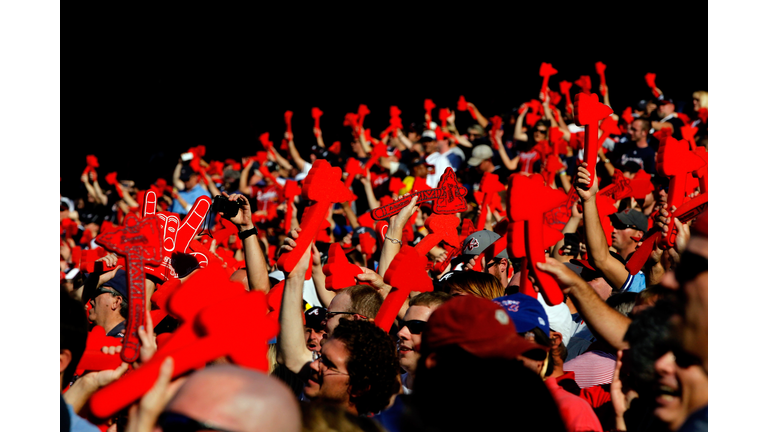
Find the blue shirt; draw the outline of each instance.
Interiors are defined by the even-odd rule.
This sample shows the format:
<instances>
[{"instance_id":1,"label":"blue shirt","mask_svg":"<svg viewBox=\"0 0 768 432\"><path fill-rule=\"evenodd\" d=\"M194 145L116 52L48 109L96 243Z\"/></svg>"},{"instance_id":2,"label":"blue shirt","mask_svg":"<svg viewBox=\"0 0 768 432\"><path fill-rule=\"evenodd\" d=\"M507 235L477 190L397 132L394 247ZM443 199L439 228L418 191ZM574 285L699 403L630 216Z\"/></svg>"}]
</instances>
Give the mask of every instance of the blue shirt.
<instances>
[{"instance_id":1,"label":"blue shirt","mask_svg":"<svg viewBox=\"0 0 768 432\"><path fill-rule=\"evenodd\" d=\"M638 293L644 290L646 287L645 274L641 271L635 275L630 274L625 282L621 288L620 292L629 292Z\"/></svg>"},{"instance_id":2,"label":"blue shirt","mask_svg":"<svg viewBox=\"0 0 768 432\"><path fill-rule=\"evenodd\" d=\"M99 428L76 414L73 409L71 405L66 404L69 414L70 422L70 432L100 432ZM62 398L63 401L63 395Z\"/></svg>"},{"instance_id":3,"label":"blue shirt","mask_svg":"<svg viewBox=\"0 0 768 432\"><path fill-rule=\"evenodd\" d=\"M206 196L211 197L210 193L205 189L198 183L192 189L183 191L179 191L178 194L190 206L194 204L195 200L201 196ZM183 215L187 214L188 212L187 208L182 207L178 200L174 199L169 211Z\"/></svg>"}]
</instances>

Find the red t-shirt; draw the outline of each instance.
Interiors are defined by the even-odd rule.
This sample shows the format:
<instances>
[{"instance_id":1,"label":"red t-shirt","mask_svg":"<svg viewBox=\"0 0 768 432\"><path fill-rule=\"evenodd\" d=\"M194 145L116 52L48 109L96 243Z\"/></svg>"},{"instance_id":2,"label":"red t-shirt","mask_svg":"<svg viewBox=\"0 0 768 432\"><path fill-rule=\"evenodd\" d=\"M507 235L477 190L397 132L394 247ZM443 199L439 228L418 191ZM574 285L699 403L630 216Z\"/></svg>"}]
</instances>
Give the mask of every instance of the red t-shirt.
<instances>
[{"instance_id":1,"label":"red t-shirt","mask_svg":"<svg viewBox=\"0 0 768 432\"><path fill-rule=\"evenodd\" d=\"M519 162L520 170L520 174L533 174L534 163L540 159L541 157L540 153L534 150L531 150L527 152L522 152L519 154L520 158L520 164Z\"/></svg>"},{"instance_id":2,"label":"red t-shirt","mask_svg":"<svg viewBox=\"0 0 768 432\"><path fill-rule=\"evenodd\" d=\"M592 431L603 431L603 428L594 411L586 401L579 397L572 394L559 386L557 380L553 378L549 378L544 381L558 407L560 413L567 431L571 432Z\"/></svg>"},{"instance_id":3,"label":"red t-shirt","mask_svg":"<svg viewBox=\"0 0 768 432\"><path fill-rule=\"evenodd\" d=\"M267 185L263 187L251 186L251 192L250 194L251 198L256 198L256 208L251 210L254 212L259 211L265 211L269 213L275 214L278 206L283 200L282 190L275 185ZM258 221L264 222L267 218L261 217Z\"/></svg>"}]
</instances>

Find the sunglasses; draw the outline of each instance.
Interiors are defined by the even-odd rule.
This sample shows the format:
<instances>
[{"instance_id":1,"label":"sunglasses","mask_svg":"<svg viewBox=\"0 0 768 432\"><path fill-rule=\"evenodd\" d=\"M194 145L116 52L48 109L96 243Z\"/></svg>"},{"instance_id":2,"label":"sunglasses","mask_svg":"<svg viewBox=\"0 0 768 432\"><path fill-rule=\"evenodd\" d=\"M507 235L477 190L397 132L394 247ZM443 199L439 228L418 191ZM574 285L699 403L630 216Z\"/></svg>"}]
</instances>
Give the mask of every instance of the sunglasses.
<instances>
[{"instance_id":1,"label":"sunglasses","mask_svg":"<svg viewBox=\"0 0 768 432\"><path fill-rule=\"evenodd\" d=\"M93 299L94 299L99 296L99 295L108 293L113 295L114 296L118 296L122 297L122 294L114 290L108 288L100 287L96 290L95 296L94 294Z\"/></svg>"},{"instance_id":2,"label":"sunglasses","mask_svg":"<svg viewBox=\"0 0 768 432\"><path fill-rule=\"evenodd\" d=\"M547 133L547 130L543 130L537 129L533 132L536 133L536 132L540 133L545 134Z\"/></svg>"},{"instance_id":3,"label":"sunglasses","mask_svg":"<svg viewBox=\"0 0 768 432\"><path fill-rule=\"evenodd\" d=\"M205 430L209 430L221 432L232 432L228 430L216 427L204 422L193 419L183 414L172 412L162 412L158 419L157 425L161 427L164 432L192 432Z\"/></svg>"},{"instance_id":4,"label":"sunglasses","mask_svg":"<svg viewBox=\"0 0 768 432\"><path fill-rule=\"evenodd\" d=\"M410 333L414 335L418 335L422 333L427 323L426 321L416 320L411 320L403 323L400 328L407 327Z\"/></svg>"},{"instance_id":5,"label":"sunglasses","mask_svg":"<svg viewBox=\"0 0 768 432\"><path fill-rule=\"evenodd\" d=\"M708 259L689 251L684 251L681 255L679 264L675 269L675 276L679 284L683 284L696 278L700 274L708 271Z\"/></svg>"}]
</instances>

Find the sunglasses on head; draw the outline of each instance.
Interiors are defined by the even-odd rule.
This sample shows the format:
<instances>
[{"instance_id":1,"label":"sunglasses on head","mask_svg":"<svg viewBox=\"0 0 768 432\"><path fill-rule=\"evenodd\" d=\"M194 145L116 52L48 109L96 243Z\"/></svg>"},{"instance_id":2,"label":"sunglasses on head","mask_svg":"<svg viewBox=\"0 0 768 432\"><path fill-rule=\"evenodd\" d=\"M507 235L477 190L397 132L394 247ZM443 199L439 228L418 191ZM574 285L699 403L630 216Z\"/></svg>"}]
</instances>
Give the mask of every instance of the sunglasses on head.
<instances>
[{"instance_id":1,"label":"sunglasses on head","mask_svg":"<svg viewBox=\"0 0 768 432\"><path fill-rule=\"evenodd\" d=\"M161 427L164 432L191 432L207 430L222 432L231 432L231 431L213 426L207 423L193 419L183 414L172 412L162 412L158 419L157 425Z\"/></svg>"},{"instance_id":2,"label":"sunglasses on head","mask_svg":"<svg viewBox=\"0 0 768 432\"><path fill-rule=\"evenodd\" d=\"M419 320L412 320L402 323L401 329L406 326L411 334L417 335L422 333L427 322Z\"/></svg>"},{"instance_id":3,"label":"sunglasses on head","mask_svg":"<svg viewBox=\"0 0 768 432\"><path fill-rule=\"evenodd\" d=\"M534 132L543 133L541 134L546 134L547 130L536 129Z\"/></svg>"}]
</instances>

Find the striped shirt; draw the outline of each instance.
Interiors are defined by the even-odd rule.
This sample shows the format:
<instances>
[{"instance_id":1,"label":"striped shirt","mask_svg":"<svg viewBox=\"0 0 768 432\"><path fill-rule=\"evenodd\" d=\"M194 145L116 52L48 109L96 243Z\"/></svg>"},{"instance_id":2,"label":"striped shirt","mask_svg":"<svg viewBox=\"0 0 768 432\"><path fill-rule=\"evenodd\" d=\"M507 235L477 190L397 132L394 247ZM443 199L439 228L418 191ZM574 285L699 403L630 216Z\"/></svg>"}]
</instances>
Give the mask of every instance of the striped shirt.
<instances>
[{"instance_id":1,"label":"striped shirt","mask_svg":"<svg viewBox=\"0 0 768 432\"><path fill-rule=\"evenodd\" d=\"M563 366L563 371L574 371L575 379L580 388L584 388L611 383L616 363L616 356L602 351L595 350L586 352L571 360L566 362Z\"/></svg>"}]
</instances>

